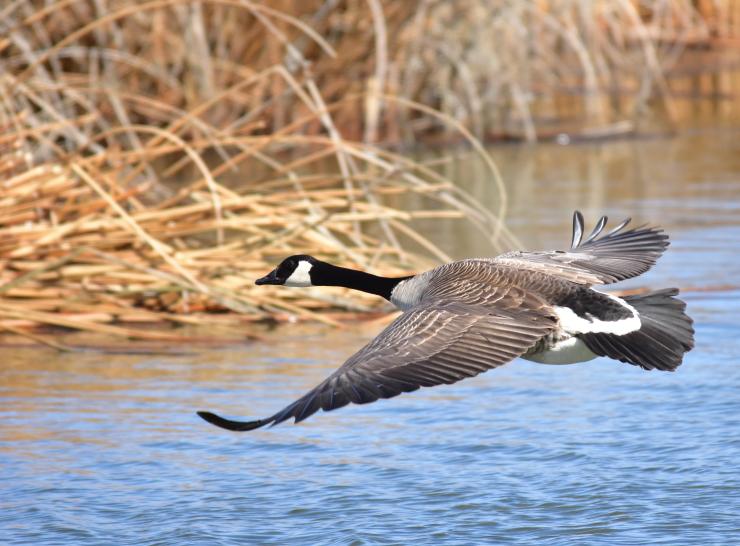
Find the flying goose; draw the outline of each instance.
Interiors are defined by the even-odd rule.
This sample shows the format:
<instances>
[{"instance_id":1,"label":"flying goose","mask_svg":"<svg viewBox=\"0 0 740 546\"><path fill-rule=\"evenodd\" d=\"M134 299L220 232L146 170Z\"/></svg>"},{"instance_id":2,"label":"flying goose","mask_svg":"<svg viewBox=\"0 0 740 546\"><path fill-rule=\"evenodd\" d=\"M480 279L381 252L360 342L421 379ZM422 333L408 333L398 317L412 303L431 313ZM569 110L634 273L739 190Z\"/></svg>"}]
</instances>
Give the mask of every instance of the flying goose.
<instances>
[{"instance_id":1,"label":"flying goose","mask_svg":"<svg viewBox=\"0 0 740 546\"><path fill-rule=\"evenodd\" d=\"M297 424L321 409L328 411L353 403L362 404L437 385L450 384L507 363L517 357L548 364L576 363L604 356L651 370L673 371L681 364L684 353L694 347L692 321L684 312L686 303L676 298L679 289L672 288L639 295L616 297L591 287L635 277L649 270L668 246L668 236L659 228L642 226L625 231L629 218L602 236L608 217L602 217L585 241L583 215L574 212L572 241L570 250L509 252L494 258L467 259L446 264L413 276L389 278L332 265L307 255L288 256L278 267L255 283L301 287L312 286L342 286L382 296L405 312L314 389L268 418L245 422L228 420L209 412L197 412L207 422L229 430L244 431L280 423L292 417Z\"/></svg>"}]
</instances>

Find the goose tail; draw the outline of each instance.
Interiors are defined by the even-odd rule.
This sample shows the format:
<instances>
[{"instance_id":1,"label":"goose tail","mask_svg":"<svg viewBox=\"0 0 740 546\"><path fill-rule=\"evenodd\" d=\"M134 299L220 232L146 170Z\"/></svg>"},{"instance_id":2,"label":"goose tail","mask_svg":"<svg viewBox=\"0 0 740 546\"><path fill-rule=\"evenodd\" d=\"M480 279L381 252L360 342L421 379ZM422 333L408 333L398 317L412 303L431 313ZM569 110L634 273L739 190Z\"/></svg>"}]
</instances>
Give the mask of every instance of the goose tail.
<instances>
[{"instance_id":1,"label":"goose tail","mask_svg":"<svg viewBox=\"0 0 740 546\"><path fill-rule=\"evenodd\" d=\"M622 335L603 333L590 333L578 335L591 351L600 356L605 356L638 366L648 370L655 369L666 371L674 371L682 362L684 354L694 347L694 331L691 318L685 313L686 303L676 297L679 292L675 287L645 294L626 296L624 300L638 311L641 324L639 330Z\"/></svg>"}]
</instances>

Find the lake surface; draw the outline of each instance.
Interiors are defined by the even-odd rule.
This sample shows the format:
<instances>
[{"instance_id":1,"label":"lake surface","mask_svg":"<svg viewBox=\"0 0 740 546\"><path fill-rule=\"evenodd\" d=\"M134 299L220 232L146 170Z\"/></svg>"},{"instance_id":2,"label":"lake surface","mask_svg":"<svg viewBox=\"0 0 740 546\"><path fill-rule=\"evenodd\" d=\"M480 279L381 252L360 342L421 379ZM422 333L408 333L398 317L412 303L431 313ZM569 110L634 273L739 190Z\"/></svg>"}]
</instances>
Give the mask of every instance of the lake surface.
<instances>
[{"instance_id":1,"label":"lake surface","mask_svg":"<svg viewBox=\"0 0 740 546\"><path fill-rule=\"evenodd\" d=\"M720 129L690 133L678 138L567 146L501 147L491 150L509 184L511 230L529 249L562 246L569 240L572 209L582 209L590 226L601 213L665 225L674 243L653 271L625 286L682 287L697 329L697 346L676 373L650 372L605 359L569 366L544 366L520 360L457 385L422 390L387 401L318 414L303 423L239 434L211 427L193 414L203 408L236 417L263 417L271 414L316 384L379 330L379 326L362 325L339 332L320 327L284 327L264 333L265 342L180 356L108 356L52 353L42 349L3 349L0 371L0 544L140 545L335 544L619 544L736 544L740 542L740 208L740 132ZM464 153L444 169L493 210L496 196L481 166ZM454 257L474 256L488 247L464 227L442 230L430 223L426 234Z\"/></svg>"}]
</instances>

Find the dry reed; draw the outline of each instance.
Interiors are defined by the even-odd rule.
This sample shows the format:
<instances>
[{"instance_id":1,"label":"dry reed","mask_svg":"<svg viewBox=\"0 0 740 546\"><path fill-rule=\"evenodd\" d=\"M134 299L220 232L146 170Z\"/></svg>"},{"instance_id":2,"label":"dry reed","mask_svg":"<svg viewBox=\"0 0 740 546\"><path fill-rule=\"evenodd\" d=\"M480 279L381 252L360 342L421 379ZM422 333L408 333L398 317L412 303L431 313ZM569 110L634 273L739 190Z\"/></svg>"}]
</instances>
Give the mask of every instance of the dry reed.
<instances>
[{"instance_id":1,"label":"dry reed","mask_svg":"<svg viewBox=\"0 0 740 546\"><path fill-rule=\"evenodd\" d=\"M364 311L377 307L375 299L345 296L341 291L292 291L263 287L256 291L253 281L286 255L301 252L386 273L401 273L449 258L409 225L416 218L468 218L493 242L505 234L498 219L428 167L385 150L345 139L333 120L338 106L364 100L361 94L328 104L313 75L311 64L293 42L302 38L331 58L336 52L306 24L272 8L241 2L155 2L131 5L121 2L98 14L98 5L64 1L37 11L29 1L5 7L5 33L0 45L5 70L0 77L2 148L0 194L0 329L17 333L24 327L42 324L155 340L177 339L175 333L125 327L118 323L155 322L211 324L236 315L212 316L212 312L235 311L240 321L295 316L337 325L338 319L320 310ZM269 62L240 65L216 54L220 47L231 47L234 58L256 38ZM428 210L401 211L384 204L386 195L412 192L428 203ZM300 104L278 129L273 120L285 114L278 106L288 95ZM231 39L222 43L215 25L224 26ZM492 178L498 177L494 164L487 158ZM246 27L232 27L232 14L241 23ZM286 27L299 32L288 41ZM416 245L419 255L403 250Z\"/></svg>"},{"instance_id":2,"label":"dry reed","mask_svg":"<svg viewBox=\"0 0 740 546\"><path fill-rule=\"evenodd\" d=\"M45 324L148 339L176 339L173 333L126 327L116 323L157 322L209 324L224 317L205 313L235 311L244 320L294 316L338 324L326 310L367 311L377 302L338 291L292 291L253 286L253 281L287 254L302 252L388 274L405 273L449 258L412 226L415 218L466 219L491 240L493 252L514 242L503 226L507 200L498 171L476 137L518 131L531 140L538 132L536 96L552 100L552 91L574 86L583 89L588 125L610 123L598 94L616 82L637 82L638 106L663 90L663 71L687 37L703 37L710 27L688 1L657 2L649 14L628 0L614 2L563 0L548 2L414 2L348 1L146 0L141 2L64 0L52 3L16 0L0 8L0 256L0 329L17 333L27 326ZM375 145L379 142L407 142L439 133L468 142L483 157L500 197L494 211L485 209L429 167ZM418 194L426 209L407 211L388 206L388 196L401 192Z\"/></svg>"}]
</instances>

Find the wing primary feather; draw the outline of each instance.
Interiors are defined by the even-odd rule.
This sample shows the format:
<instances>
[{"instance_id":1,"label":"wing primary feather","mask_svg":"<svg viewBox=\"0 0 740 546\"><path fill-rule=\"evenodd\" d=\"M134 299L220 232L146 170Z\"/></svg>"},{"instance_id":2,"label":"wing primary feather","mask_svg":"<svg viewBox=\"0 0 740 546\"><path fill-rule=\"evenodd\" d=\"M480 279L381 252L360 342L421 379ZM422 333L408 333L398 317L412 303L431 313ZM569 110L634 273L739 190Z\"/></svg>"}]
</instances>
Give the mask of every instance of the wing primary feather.
<instances>
[{"instance_id":1,"label":"wing primary feather","mask_svg":"<svg viewBox=\"0 0 740 546\"><path fill-rule=\"evenodd\" d=\"M603 230L608 220L608 216L602 216L598 221L591 233L583 244L586 244L594 240Z\"/></svg>"},{"instance_id":2,"label":"wing primary feather","mask_svg":"<svg viewBox=\"0 0 740 546\"><path fill-rule=\"evenodd\" d=\"M198 411L196 414L206 421L218 427L233 431L247 431L256 429L262 427L271 422L271 419L248 421L237 421L226 419L210 412L204 411Z\"/></svg>"},{"instance_id":3,"label":"wing primary feather","mask_svg":"<svg viewBox=\"0 0 740 546\"><path fill-rule=\"evenodd\" d=\"M317 396L319 393L314 391L303 403L299 412L295 412L295 423L302 421L316 412L320 408L320 404Z\"/></svg>"},{"instance_id":4,"label":"wing primary feather","mask_svg":"<svg viewBox=\"0 0 740 546\"><path fill-rule=\"evenodd\" d=\"M584 220L583 216L581 212L576 210L573 216L573 222L572 239L571 248L575 248L579 246L581 242L583 236L584 230Z\"/></svg>"},{"instance_id":5,"label":"wing primary feather","mask_svg":"<svg viewBox=\"0 0 740 546\"><path fill-rule=\"evenodd\" d=\"M631 222L631 218L629 216L614 228L607 233L606 236L611 236L619 232Z\"/></svg>"},{"instance_id":6,"label":"wing primary feather","mask_svg":"<svg viewBox=\"0 0 740 546\"><path fill-rule=\"evenodd\" d=\"M336 381L330 381L328 387L320 397L321 401L321 406L324 411L332 409L334 405L336 389Z\"/></svg>"}]
</instances>

